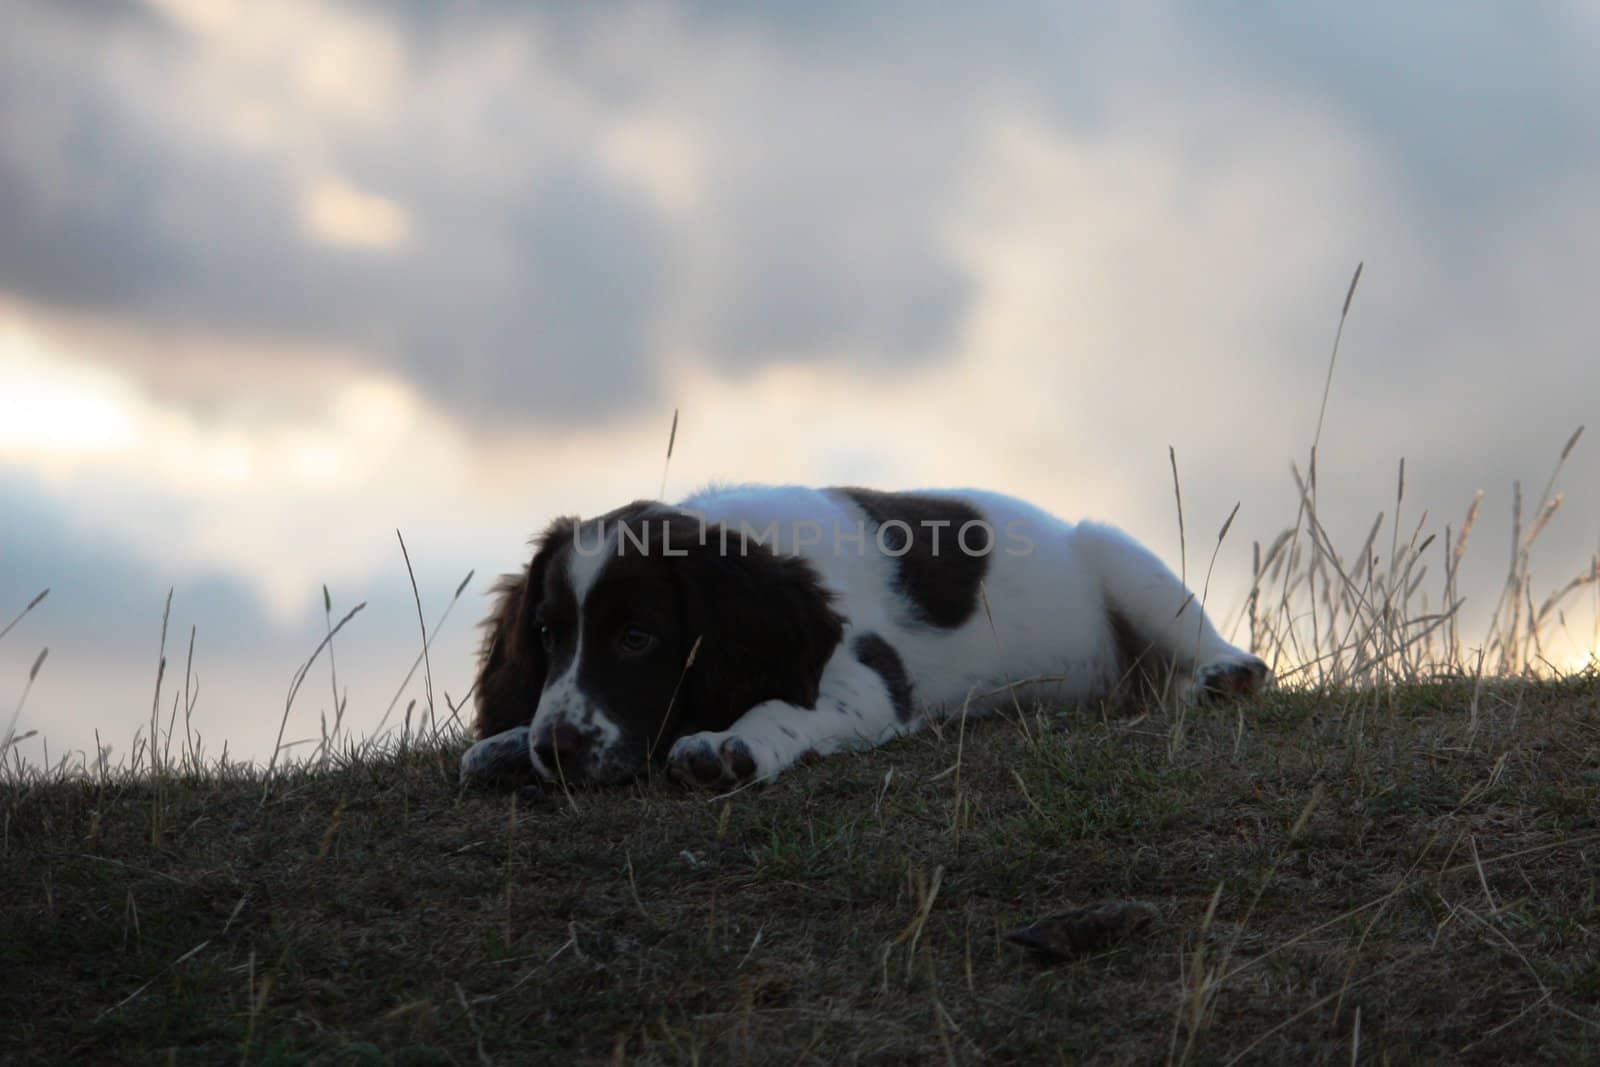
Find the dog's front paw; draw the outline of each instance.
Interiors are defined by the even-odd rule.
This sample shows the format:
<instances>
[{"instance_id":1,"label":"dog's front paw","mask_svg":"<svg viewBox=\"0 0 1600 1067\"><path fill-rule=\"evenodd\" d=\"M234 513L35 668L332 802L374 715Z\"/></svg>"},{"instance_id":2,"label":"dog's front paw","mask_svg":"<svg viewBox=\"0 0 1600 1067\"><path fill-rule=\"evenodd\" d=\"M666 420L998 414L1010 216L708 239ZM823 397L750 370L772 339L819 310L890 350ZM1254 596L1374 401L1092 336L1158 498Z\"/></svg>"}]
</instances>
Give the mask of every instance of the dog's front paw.
<instances>
[{"instance_id":1,"label":"dog's front paw","mask_svg":"<svg viewBox=\"0 0 1600 1067\"><path fill-rule=\"evenodd\" d=\"M684 736L674 743L667 756L668 771L675 778L688 784L710 789L731 788L748 783L758 776L759 769L758 761L750 746L737 735L704 732Z\"/></svg>"},{"instance_id":2,"label":"dog's front paw","mask_svg":"<svg viewBox=\"0 0 1600 1067\"><path fill-rule=\"evenodd\" d=\"M459 775L460 785L465 788L488 788L523 784L532 778L534 773L529 740L529 727L523 725L479 741L469 748L461 759Z\"/></svg>"},{"instance_id":3,"label":"dog's front paw","mask_svg":"<svg viewBox=\"0 0 1600 1067\"><path fill-rule=\"evenodd\" d=\"M1271 673L1264 661L1257 657L1246 653L1200 666L1195 673L1193 695L1194 702L1201 705L1221 704L1248 696L1262 689L1270 681Z\"/></svg>"}]
</instances>

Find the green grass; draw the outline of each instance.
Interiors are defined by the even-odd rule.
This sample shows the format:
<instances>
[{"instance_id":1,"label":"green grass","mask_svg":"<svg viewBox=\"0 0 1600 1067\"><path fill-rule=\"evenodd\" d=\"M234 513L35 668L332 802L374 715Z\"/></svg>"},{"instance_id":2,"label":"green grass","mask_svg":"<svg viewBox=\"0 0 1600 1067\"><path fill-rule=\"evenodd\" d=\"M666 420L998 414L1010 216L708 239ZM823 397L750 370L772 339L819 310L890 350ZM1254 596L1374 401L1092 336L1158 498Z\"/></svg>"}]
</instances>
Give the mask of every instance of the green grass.
<instances>
[{"instance_id":1,"label":"green grass","mask_svg":"<svg viewBox=\"0 0 1600 1067\"><path fill-rule=\"evenodd\" d=\"M1236 709L1187 714L1176 746L1171 713L1067 710L927 732L869 753L833 758L721 801L661 781L520 805L506 794L458 794L455 744L368 755L329 769L281 768L264 802L260 772L11 776L0 792L0 1059L7 1063L938 1062L1510 1062L1573 1062L1600 1057L1600 681L1592 671L1566 681L1485 685L1439 683L1382 690L1272 693ZM1023 922L1111 897L1146 900L1161 912L1150 930L1098 954L1042 966L1003 937Z\"/></svg>"}]
</instances>

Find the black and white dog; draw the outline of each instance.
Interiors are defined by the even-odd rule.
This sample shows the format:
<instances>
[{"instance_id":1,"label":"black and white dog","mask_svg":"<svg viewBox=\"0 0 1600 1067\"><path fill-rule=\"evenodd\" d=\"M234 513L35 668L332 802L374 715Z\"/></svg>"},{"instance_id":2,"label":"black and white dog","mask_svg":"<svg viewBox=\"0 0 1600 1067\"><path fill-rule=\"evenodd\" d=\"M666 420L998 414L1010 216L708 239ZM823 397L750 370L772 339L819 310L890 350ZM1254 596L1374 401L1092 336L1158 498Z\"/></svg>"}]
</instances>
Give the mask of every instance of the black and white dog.
<instances>
[{"instance_id":1,"label":"black and white dog","mask_svg":"<svg viewBox=\"0 0 1600 1067\"><path fill-rule=\"evenodd\" d=\"M1064 522L1021 500L979 490L884 493L863 489L743 486L706 490L675 506L639 501L593 520L559 519L546 528L526 569L499 581L476 680L476 744L462 757L462 781L481 782L531 770L544 779L620 784L660 760L674 776L715 789L773 777L803 759L881 743L935 716L1041 699L1069 703L1109 697L1154 663L1176 671L1189 699L1204 701L1253 692L1269 677L1265 663L1223 639L1179 579L1150 552L1111 526Z\"/></svg>"}]
</instances>

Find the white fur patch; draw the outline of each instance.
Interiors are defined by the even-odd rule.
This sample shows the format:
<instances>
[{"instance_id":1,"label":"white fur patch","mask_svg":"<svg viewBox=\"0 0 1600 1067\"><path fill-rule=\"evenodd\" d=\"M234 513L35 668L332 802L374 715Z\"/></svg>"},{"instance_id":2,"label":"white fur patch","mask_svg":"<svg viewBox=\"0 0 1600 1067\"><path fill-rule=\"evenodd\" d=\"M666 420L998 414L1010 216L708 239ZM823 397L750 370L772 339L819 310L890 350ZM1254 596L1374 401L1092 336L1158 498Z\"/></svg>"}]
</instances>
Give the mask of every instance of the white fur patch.
<instances>
[{"instance_id":1,"label":"white fur patch","mask_svg":"<svg viewBox=\"0 0 1600 1067\"><path fill-rule=\"evenodd\" d=\"M569 584L577 601L580 618L585 600L609 561L616 556L619 534L615 524L606 529L603 538L594 533L588 538L584 538L585 529L594 523L584 523L575 531L573 544L568 547L567 571Z\"/></svg>"},{"instance_id":2,"label":"white fur patch","mask_svg":"<svg viewBox=\"0 0 1600 1067\"><path fill-rule=\"evenodd\" d=\"M617 550L618 530L613 526L606 530L603 538L595 534L587 541L582 540L583 527L574 532L574 545L568 548L567 578L576 602L576 642L573 654L563 673L546 686L530 725L533 742L547 735L558 724L566 724L576 728L586 738L591 758L602 758L621 736L621 729L597 707L578 683L584 652L584 619L586 599ZM531 755L534 768L546 779L557 778L557 769L545 766L536 749Z\"/></svg>"},{"instance_id":3,"label":"white fur patch","mask_svg":"<svg viewBox=\"0 0 1600 1067\"><path fill-rule=\"evenodd\" d=\"M489 784L499 779L525 775L530 766L529 727L520 726L481 740L468 749L462 758L460 766L460 779L463 785Z\"/></svg>"},{"instance_id":4,"label":"white fur patch","mask_svg":"<svg viewBox=\"0 0 1600 1067\"><path fill-rule=\"evenodd\" d=\"M1265 664L1221 637L1187 588L1157 557L1118 529L1096 523L1069 523L1019 499L980 490L927 491L927 495L958 501L978 511L989 534L975 530L965 543L980 551L992 544L982 582L983 607L954 629L924 625L897 579L897 560L874 549L874 536L860 530L861 513L837 492L793 486L737 486L709 490L685 500L682 506L726 526L765 531L775 524L777 551L804 556L814 565L846 621L844 637L823 670L815 709L768 700L753 707L727 730L685 736L670 749L669 763L687 775L697 752L703 772L707 755L742 748L754 759L756 779L771 778L804 757L881 744L892 736L915 729L928 717L977 714L1005 705L1092 699L1108 692L1121 680L1118 623L1142 645L1192 679L1208 678L1218 665L1249 665L1264 680ZM899 655L913 694L914 714L898 718L886 679L857 660L854 638L866 632L877 635ZM699 779L707 785L731 785L737 779L727 758L722 779ZM943 550L962 550L947 530Z\"/></svg>"}]
</instances>

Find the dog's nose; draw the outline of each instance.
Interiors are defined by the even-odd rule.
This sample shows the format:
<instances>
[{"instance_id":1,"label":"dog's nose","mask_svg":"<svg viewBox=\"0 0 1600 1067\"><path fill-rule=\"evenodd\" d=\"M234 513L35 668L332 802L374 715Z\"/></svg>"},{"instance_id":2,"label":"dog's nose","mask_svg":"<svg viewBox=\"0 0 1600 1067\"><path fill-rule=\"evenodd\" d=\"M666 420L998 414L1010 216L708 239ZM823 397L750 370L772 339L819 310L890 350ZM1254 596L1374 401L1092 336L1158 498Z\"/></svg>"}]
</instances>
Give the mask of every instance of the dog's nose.
<instances>
[{"instance_id":1,"label":"dog's nose","mask_svg":"<svg viewBox=\"0 0 1600 1067\"><path fill-rule=\"evenodd\" d=\"M558 722L538 734L533 743L533 752L545 768L554 772L558 763L568 770L573 769L586 746L586 739L576 726L566 722Z\"/></svg>"}]
</instances>

